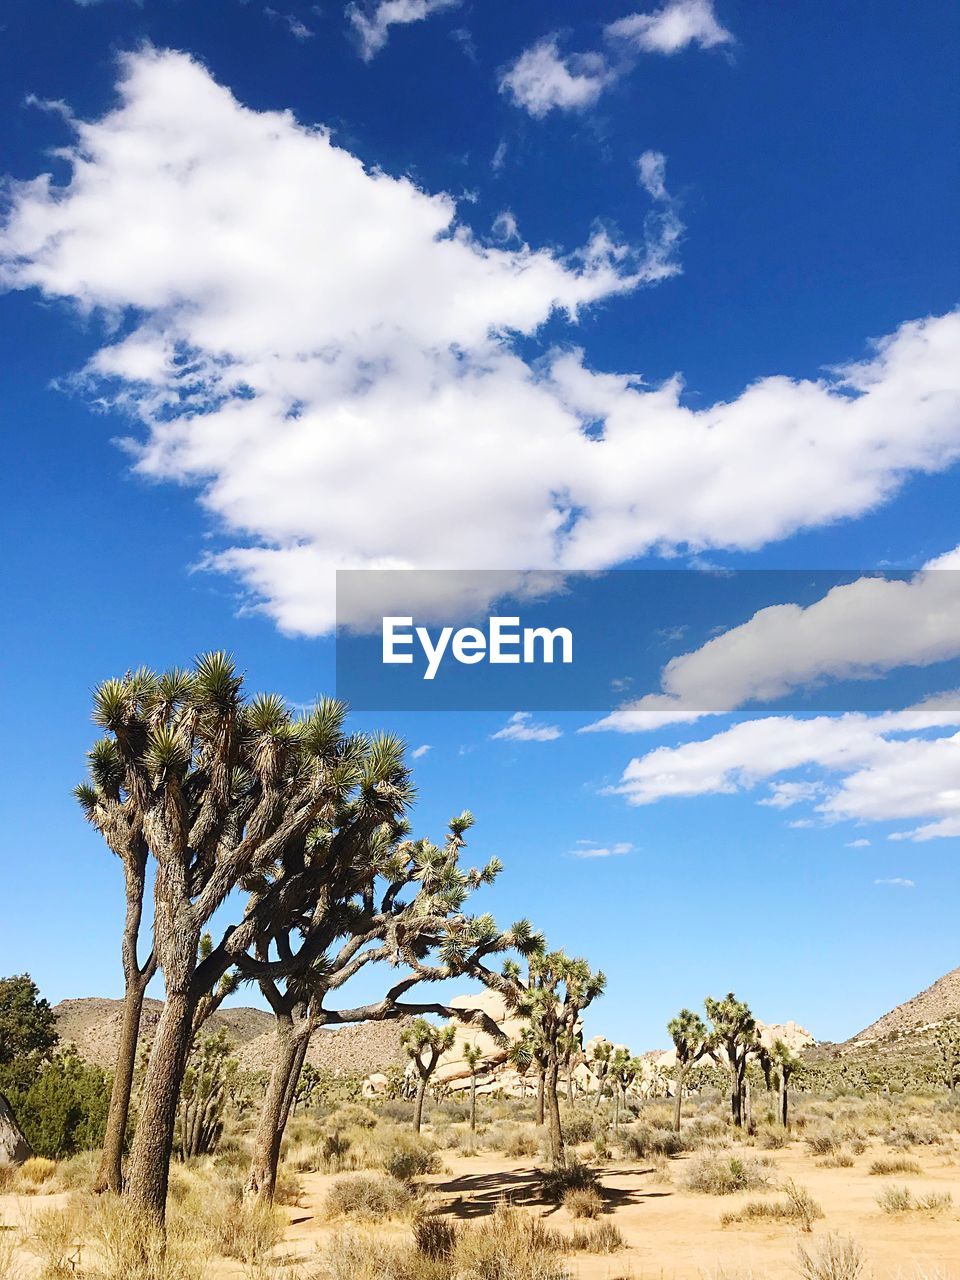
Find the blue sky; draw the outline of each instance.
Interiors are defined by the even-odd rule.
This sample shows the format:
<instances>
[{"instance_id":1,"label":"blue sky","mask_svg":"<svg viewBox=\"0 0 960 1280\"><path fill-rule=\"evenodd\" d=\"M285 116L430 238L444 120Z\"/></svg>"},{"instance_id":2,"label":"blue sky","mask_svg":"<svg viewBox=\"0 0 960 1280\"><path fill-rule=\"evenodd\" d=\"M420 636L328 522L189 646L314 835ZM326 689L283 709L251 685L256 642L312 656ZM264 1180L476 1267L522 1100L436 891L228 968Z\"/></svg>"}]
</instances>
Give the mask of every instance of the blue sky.
<instances>
[{"instance_id":1,"label":"blue sky","mask_svg":"<svg viewBox=\"0 0 960 1280\"><path fill-rule=\"evenodd\" d=\"M119 875L69 798L91 738L90 688L128 665L181 663L210 646L233 649L252 682L302 702L333 685L331 590L337 565L567 570L651 567L918 569L957 548L959 420L956 65L960 19L954 5L733 2L516 6L494 3L328 5L110 0L9 0L0 34L4 216L0 233L7 599L0 973L30 968L49 997L118 993ZM518 722L499 712L358 714L358 725L394 728L419 747L417 826L437 837L451 812L475 810L474 855L499 854L507 868L488 902L505 920L526 912L557 942L607 970L610 987L589 1028L647 1048L679 1006L734 987L766 1021L795 1017L822 1038L844 1038L957 963L956 723L944 714L772 727L732 706L730 716L577 733L598 716L542 712ZM909 705L907 673L930 664L895 604L876 616L887 649L872 655L894 710Z\"/></svg>"}]
</instances>

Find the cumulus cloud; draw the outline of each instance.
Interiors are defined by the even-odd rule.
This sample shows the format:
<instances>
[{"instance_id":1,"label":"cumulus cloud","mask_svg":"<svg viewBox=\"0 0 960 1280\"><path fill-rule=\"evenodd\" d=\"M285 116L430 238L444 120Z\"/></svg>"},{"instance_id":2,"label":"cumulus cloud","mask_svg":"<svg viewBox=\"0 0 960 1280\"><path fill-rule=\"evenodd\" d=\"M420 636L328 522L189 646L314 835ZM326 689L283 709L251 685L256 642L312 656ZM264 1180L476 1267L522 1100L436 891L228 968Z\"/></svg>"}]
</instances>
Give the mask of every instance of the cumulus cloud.
<instances>
[{"instance_id":1,"label":"cumulus cloud","mask_svg":"<svg viewBox=\"0 0 960 1280\"><path fill-rule=\"evenodd\" d=\"M357 39L360 55L366 61L370 61L387 43L392 26L409 24L423 20L440 11L458 7L462 0L379 0L372 4L351 3L346 8L345 13Z\"/></svg>"},{"instance_id":2,"label":"cumulus cloud","mask_svg":"<svg viewBox=\"0 0 960 1280\"><path fill-rule=\"evenodd\" d=\"M604 30L608 38L625 43L643 52L672 55L694 44L701 48L706 49L733 42L734 37L717 19L711 0L673 0L652 13L635 13L609 24Z\"/></svg>"},{"instance_id":3,"label":"cumulus cloud","mask_svg":"<svg viewBox=\"0 0 960 1280\"><path fill-rule=\"evenodd\" d=\"M921 841L960 834L960 732L955 693L950 699L934 699L902 711L873 716L853 713L836 717L771 717L743 722L709 738L672 748L660 747L630 761L613 792L640 806L668 798L749 792L761 782L802 770L818 769L825 775L810 790L805 778L787 801L819 797L814 810L823 821L920 821L920 825L895 833L891 838Z\"/></svg>"},{"instance_id":4,"label":"cumulus cloud","mask_svg":"<svg viewBox=\"0 0 960 1280\"><path fill-rule=\"evenodd\" d=\"M558 726L535 722L529 712L517 712L511 716L507 723L499 730L491 735L492 740L499 740L529 742L543 742L556 740L562 736L562 731Z\"/></svg>"},{"instance_id":5,"label":"cumulus cloud","mask_svg":"<svg viewBox=\"0 0 960 1280\"><path fill-rule=\"evenodd\" d=\"M877 344L866 361L814 380L767 376L731 400L690 409L679 376L652 388L636 373L595 373L581 350L536 351L529 342L552 316L574 323L585 308L667 278L679 268L660 241L633 249L602 229L571 254L481 239L459 222L454 200L365 167L321 129L302 127L288 113L247 110L187 55L145 50L124 59L119 103L100 120L65 122L75 133L64 187L47 175L11 186L0 238L0 281L105 317L108 337L84 370L92 394L132 415L135 467L145 476L194 486L230 545L207 556L208 567L236 574L285 632L319 635L333 626L335 568L603 569L649 551L748 549L873 508L894 493L911 471L940 471L960 455L960 313L910 322Z\"/></svg>"},{"instance_id":6,"label":"cumulus cloud","mask_svg":"<svg viewBox=\"0 0 960 1280\"><path fill-rule=\"evenodd\" d=\"M834 587L810 606L783 603L759 610L746 623L722 632L696 650L673 658L661 673L661 692L646 695L614 711L591 728L631 732L670 723L672 707L680 722L689 722L700 713L730 712L750 702L769 702L798 689L809 689L829 679L871 679L900 667L921 667L960 657L960 552L958 548L932 560L909 579L868 576Z\"/></svg>"},{"instance_id":7,"label":"cumulus cloud","mask_svg":"<svg viewBox=\"0 0 960 1280\"><path fill-rule=\"evenodd\" d=\"M633 844L629 842L618 842L611 845L601 845L593 841L577 841L577 847L571 851L571 855L579 859L601 859L629 854L633 849Z\"/></svg>"},{"instance_id":8,"label":"cumulus cloud","mask_svg":"<svg viewBox=\"0 0 960 1280\"><path fill-rule=\"evenodd\" d=\"M548 36L524 52L500 79L500 90L536 118L542 118L554 109L569 110L582 109L594 103L615 75L602 55L594 52L563 55L559 52L557 36Z\"/></svg>"},{"instance_id":9,"label":"cumulus cloud","mask_svg":"<svg viewBox=\"0 0 960 1280\"><path fill-rule=\"evenodd\" d=\"M557 34L548 35L523 52L501 78L500 89L536 118L542 118L555 109L570 111L581 110L593 105L605 90L631 71L639 53L671 55L692 44L706 49L733 41L733 36L720 25L713 11L711 0L672 0L653 13L635 13L606 26L602 32L609 49L561 54Z\"/></svg>"}]
</instances>

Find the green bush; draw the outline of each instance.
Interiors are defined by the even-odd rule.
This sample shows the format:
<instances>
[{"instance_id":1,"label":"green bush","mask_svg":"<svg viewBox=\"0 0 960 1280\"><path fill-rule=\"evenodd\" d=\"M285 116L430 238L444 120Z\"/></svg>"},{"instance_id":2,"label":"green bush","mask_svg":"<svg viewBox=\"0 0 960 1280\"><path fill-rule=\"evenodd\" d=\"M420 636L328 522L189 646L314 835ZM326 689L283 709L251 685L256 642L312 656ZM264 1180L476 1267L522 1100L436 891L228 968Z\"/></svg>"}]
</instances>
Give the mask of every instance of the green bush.
<instances>
[{"instance_id":1,"label":"green bush","mask_svg":"<svg viewBox=\"0 0 960 1280\"><path fill-rule=\"evenodd\" d=\"M111 1088L110 1078L98 1067L83 1061L72 1048L42 1066L34 1080L24 1091L12 1090L6 1095L26 1137L36 1155L56 1159L101 1146L104 1138Z\"/></svg>"}]
</instances>

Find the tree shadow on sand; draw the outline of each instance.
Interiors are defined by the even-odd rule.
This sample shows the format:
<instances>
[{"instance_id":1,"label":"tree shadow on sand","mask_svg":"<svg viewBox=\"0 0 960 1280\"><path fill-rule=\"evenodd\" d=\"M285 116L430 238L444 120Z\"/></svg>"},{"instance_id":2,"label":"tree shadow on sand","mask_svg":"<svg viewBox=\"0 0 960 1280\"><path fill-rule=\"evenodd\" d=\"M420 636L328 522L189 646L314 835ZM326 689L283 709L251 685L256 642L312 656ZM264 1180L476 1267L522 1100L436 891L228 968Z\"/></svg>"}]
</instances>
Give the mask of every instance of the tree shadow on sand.
<instances>
[{"instance_id":1,"label":"tree shadow on sand","mask_svg":"<svg viewBox=\"0 0 960 1280\"><path fill-rule=\"evenodd\" d=\"M465 1221L488 1216L501 1204L505 1203L521 1207L540 1207L548 1217L560 1208L543 1197L540 1171L533 1169L462 1175L432 1184L431 1191L443 1199L436 1212ZM670 1191L605 1186L601 1184L600 1191L608 1211L614 1211L629 1205L637 1205L649 1200L671 1196ZM651 1170L640 1169L627 1172L618 1171L615 1176L620 1179L648 1174Z\"/></svg>"}]
</instances>

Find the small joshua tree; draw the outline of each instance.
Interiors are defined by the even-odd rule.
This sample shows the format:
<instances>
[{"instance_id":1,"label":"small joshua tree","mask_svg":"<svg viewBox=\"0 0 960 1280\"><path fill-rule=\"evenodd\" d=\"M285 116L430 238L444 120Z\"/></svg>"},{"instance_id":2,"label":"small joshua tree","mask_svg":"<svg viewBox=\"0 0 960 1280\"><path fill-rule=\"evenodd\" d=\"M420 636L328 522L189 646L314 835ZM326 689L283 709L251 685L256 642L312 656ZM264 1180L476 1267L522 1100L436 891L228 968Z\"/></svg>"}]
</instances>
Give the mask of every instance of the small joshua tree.
<instances>
[{"instance_id":1,"label":"small joshua tree","mask_svg":"<svg viewBox=\"0 0 960 1280\"><path fill-rule=\"evenodd\" d=\"M675 1081L674 1130L680 1132L683 1093L688 1075L692 1067L708 1052L709 1044L707 1028L700 1016L691 1010L684 1008L668 1023L667 1028L674 1045L677 1065Z\"/></svg>"},{"instance_id":2,"label":"small joshua tree","mask_svg":"<svg viewBox=\"0 0 960 1280\"><path fill-rule=\"evenodd\" d=\"M643 1064L641 1059L632 1055L625 1045L616 1046L610 1058L610 1075L613 1081L615 1106L614 1111L614 1132L618 1133L620 1120L621 1108L626 1109L628 1090L642 1071Z\"/></svg>"},{"instance_id":3,"label":"small joshua tree","mask_svg":"<svg viewBox=\"0 0 960 1280\"><path fill-rule=\"evenodd\" d=\"M589 1066L598 1083L594 1101L594 1110L598 1111L604 1094L605 1086L610 1067L610 1062L613 1051L613 1044L604 1038L592 1043Z\"/></svg>"},{"instance_id":4,"label":"small joshua tree","mask_svg":"<svg viewBox=\"0 0 960 1280\"><path fill-rule=\"evenodd\" d=\"M941 1024L935 1035L935 1044L940 1062L944 1082L951 1092L955 1092L960 1068L960 1018L952 1017Z\"/></svg>"},{"instance_id":5,"label":"small joshua tree","mask_svg":"<svg viewBox=\"0 0 960 1280\"><path fill-rule=\"evenodd\" d=\"M747 1067L750 1054L755 1051L758 1044L756 1022L748 1006L730 992L721 1001L707 997L705 1007L713 1028L708 1051L717 1063L723 1065L718 1055L721 1049L726 1055L726 1064L731 1080L731 1112L734 1126L743 1127L745 1119L744 1105Z\"/></svg>"},{"instance_id":6,"label":"small joshua tree","mask_svg":"<svg viewBox=\"0 0 960 1280\"><path fill-rule=\"evenodd\" d=\"M478 1069L483 1059L483 1055L479 1046L475 1044L465 1044L463 1050L463 1057L470 1070L470 1103L469 1124L471 1133L476 1131L476 1094Z\"/></svg>"},{"instance_id":7,"label":"small joshua tree","mask_svg":"<svg viewBox=\"0 0 960 1280\"><path fill-rule=\"evenodd\" d=\"M221 1032L207 1038L185 1072L182 1084L178 1119L179 1135L179 1153L182 1160L210 1154L215 1151L223 1129L223 1115L238 1068L237 1060L229 1056L231 1048L225 1032Z\"/></svg>"},{"instance_id":8,"label":"small joshua tree","mask_svg":"<svg viewBox=\"0 0 960 1280\"><path fill-rule=\"evenodd\" d=\"M785 1129L789 1127L789 1107L788 1092L790 1080L802 1065L801 1061L790 1049L783 1040L777 1039L767 1054L772 1067L772 1072L776 1079L778 1094L778 1116L780 1123Z\"/></svg>"},{"instance_id":9,"label":"small joshua tree","mask_svg":"<svg viewBox=\"0 0 960 1280\"><path fill-rule=\"evenodd\" d=\"M429 1082L443 1054L452 1047L457 1032L453 1023L441 1028L418 1016L403 1034L402 1043L419 1077L419 1084L416 1097L414 1116L414 1131L419 1133L422 1125L424 1099Z\"/></svg>"}]
</instances>

